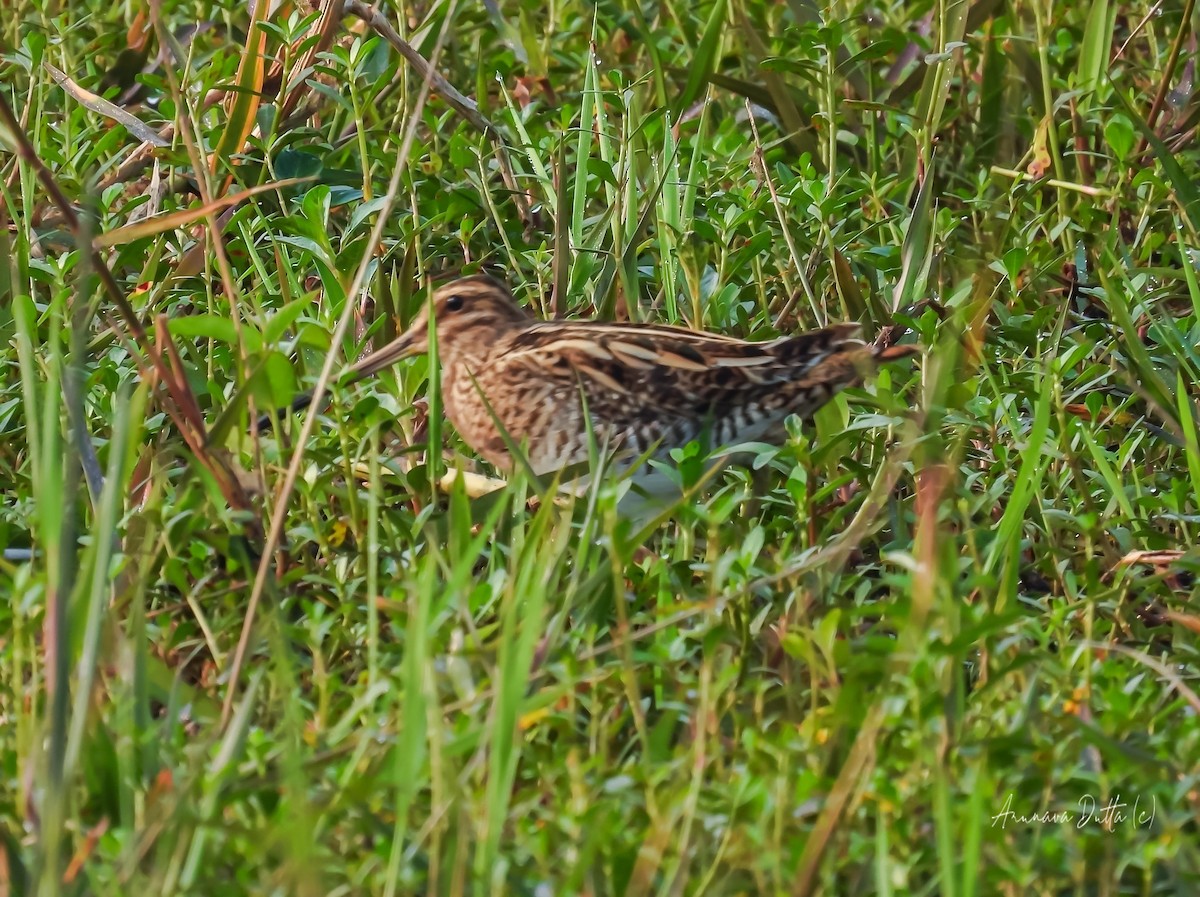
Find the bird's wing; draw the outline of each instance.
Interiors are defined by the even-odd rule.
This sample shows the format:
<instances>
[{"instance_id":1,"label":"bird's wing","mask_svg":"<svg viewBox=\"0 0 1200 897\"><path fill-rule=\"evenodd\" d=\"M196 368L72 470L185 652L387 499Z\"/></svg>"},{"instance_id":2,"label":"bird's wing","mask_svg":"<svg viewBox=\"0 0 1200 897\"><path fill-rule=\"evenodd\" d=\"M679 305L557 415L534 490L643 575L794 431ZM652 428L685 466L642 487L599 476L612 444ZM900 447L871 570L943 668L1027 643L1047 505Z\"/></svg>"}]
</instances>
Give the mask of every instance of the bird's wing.
<instances>
[{"instance_id":1,"label":"bird's wing","mask_svg":"<svg viewBox=\"0 0 1200 897\"><path fill-rule=\"evenodd\" d=\"M520 332L506 354L538 367L568 364L587 379L592 378L616 393L629 392L636 398L647 381L653 381L658 389L680 388L704 402L708 393L736 393L743 389L796 380L837 352L864 345L853 337L858 325L842 324L768 342L749 342L732 337L665 326L545 322Z\"/></svg>"},{"instance_id":2,"label":"bird's wing","mask_svg":"<svg viewBox=\"0 0 1200 897\"><path fill-rule=\"evenodd\" d=\"M629 448L641 451L658 441L679 445L699 436L706 427L714 427L714 441L727 442L767 417L780 418L794 411L807 413L806 393L819 403L857 376L850 355L867 359L872 351L852 337L857 325L839 325L779 340L753 343L729 337L662 326L546 322L521 331L503 354L503 366L577 391L582 386L592 420L603 424ZM826 369L838 382L830 383L821 370Z\"/></svg>"}]
</instances>

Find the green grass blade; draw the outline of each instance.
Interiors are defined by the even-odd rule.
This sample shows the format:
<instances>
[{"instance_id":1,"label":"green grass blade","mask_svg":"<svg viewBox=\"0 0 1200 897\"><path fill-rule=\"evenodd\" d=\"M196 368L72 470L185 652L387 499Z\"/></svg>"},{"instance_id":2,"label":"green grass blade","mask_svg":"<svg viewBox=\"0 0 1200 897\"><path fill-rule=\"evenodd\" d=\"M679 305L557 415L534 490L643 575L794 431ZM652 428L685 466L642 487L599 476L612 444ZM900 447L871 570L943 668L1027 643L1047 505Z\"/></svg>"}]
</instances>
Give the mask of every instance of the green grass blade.
<instances>
[{"instance_id":1,"label":"green grass blade","mask_svg":"<svg viewBox=\"0 0 1200 897\"><path fill-rule=\"evenodd\" d=\"M724 34L728 9L728 0L716 0L710 11L695 54L690 62L688 78L682 92L673 105L673 118L677 118L697 100L708 84L708 78L716 69L719 52Z\"/></svg>"},{"instance_id":2,"label":"green grass blade","mask_svg":"<svg viewBox=\"0 0 1200 897\"><path fill-rule=\"evenodd\" d=\"M1003 582L995 598L995 612L1002 613L1014 595L1023 525L1028 506L1038 491L1051 457L1045 446L1051 414L1052 381L1049 370L1043 370L1039 381L1032 423L1021 456L1021 462L1013 481L1012 492L1002 515L984 565L985 573L1000 571Z\"/></svg>"}]
</instances>

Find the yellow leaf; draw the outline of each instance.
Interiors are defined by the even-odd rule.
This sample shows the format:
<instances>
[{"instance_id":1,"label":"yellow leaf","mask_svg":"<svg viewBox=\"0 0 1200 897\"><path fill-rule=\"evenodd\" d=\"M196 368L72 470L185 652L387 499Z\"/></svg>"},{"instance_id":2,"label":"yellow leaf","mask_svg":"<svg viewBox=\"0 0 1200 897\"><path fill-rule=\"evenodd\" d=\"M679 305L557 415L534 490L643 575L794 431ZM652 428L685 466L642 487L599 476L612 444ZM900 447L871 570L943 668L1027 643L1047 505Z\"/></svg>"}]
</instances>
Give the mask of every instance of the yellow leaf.
<instances>
[{"instance_id":1,"label":"yellow leaf","mask_svg":"<svg viewBox=\"0 0 1200 897\"><path fill-rule=\"evenodd\" d=\"M227 122L211 160L212 171L216 171L221 160L229 160L232 165L232 157L242 149L254 126L258 108L261 102L261 93L264 77L264 55L266 32L262 25L266 19L270 4L264 0L259 0L254 6L254 11L247 33L246 48L239 65L236 81L236 89L230 93Z\"/></svg>"},{"instance_id":2,"label":"yellow leaf","mask_svg":"<svg viewBox=\"0 0 1200 897\"><path fill-rule=\"evenodd\" d=\"M1041 179L1048 171L1052 162L1048 147L1049 141L1049 128L1051 124L1051 119L1047 116L1041 122L1036 132L1032 149L1033 157L1027 168L1027 172L1032 179Z\"/></svg>"}]
</instances>

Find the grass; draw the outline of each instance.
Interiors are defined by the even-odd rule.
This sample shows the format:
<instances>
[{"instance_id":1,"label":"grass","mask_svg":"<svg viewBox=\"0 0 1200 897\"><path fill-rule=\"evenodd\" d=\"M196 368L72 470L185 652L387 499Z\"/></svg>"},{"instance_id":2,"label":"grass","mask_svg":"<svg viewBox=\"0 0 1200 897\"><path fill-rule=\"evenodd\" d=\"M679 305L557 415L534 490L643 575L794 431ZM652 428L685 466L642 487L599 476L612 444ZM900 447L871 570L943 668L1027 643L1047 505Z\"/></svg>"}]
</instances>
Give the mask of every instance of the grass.
<instances>
[{"instance_id":1,"label":"grass","mask_svg":"<svg viewBox=\"0 0 1200 897\"><path fill-rule=\"evenodd\" d=\"M731 2L355 5L342 18L271 5L79 2L56 9L19 0L1 24L0 218L0 484L0 581L0 881L2 894L748 894L1141 895L1189 893L1200 881L1199 615L1193 606L1200 513L1200 317L1194 8L985 0L892 5ZM479 467L438 413L435 368L415 360L351 390L338 387L340 366L405 328L435 277L480 268L500 272L539 313L655 320L762 338L846 318L928 348L920 362L892 365L760 454L754 471L731 469L645 531L614 514L619 485L604 482L570 507L542 501L523 475L486 499L434 486L447 466ZM320 382L331 400L310 419L255 439L248 422ZM685 450L679 474L693 484L703 465Z\"/></svg>"}]
</instances>

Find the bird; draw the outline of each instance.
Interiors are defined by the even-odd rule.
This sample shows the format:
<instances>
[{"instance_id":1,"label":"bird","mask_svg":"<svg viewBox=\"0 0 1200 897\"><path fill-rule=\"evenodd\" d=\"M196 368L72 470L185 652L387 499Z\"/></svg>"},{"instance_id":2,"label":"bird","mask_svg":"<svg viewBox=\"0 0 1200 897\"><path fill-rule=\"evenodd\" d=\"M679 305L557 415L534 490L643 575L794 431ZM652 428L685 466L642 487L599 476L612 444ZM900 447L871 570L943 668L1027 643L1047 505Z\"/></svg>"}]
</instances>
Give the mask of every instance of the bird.
<instances>
[{"instance_id":1,"label":"bird","mask_svg":"<svg viewBox=\"0 0 1200 897\"><path fill-rule=\"evenodd\" d=\"M877 364L918 353L920 346L873 347L855 337L859 325L845 323L766 341L748 341L726 335L658 324L535 318L519 305L506 284L484 273L461 277L439 287L403 334L350 367L344 384L356 383L406 358L428 353L431 315L441 370L441 397L444 414L470 448L504 474L516 467L513 448L519 448L534 475L550 475L595 459L595 447L606 446L623 471L648 460L669 460L671 450L697 440L708 453L750 442L779 443L786 438L785 420L792 415L808 419L840 389L860 382ZM643 496L673 491L659 476L646 475L638 487ZM306 406L312 397L304 394L291 404L294 411ZM265 415L260 430L271 424Z\"/></svg>"}]
</instances>

